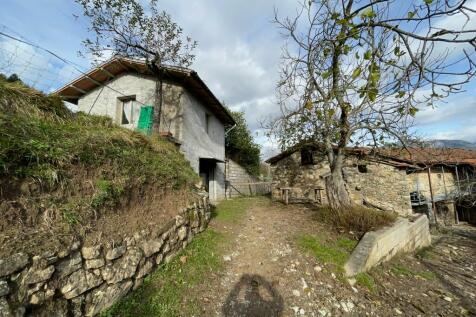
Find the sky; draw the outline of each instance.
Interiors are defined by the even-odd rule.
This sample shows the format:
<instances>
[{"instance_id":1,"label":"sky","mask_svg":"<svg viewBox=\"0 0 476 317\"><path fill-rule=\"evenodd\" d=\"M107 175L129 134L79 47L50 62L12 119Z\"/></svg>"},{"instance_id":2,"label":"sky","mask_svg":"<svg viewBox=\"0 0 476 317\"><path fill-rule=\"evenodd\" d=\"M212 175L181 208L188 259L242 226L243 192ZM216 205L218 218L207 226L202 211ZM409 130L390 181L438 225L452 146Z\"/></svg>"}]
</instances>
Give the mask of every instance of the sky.
<instances>
[{"instance_id":1,"label":"sky","mask_svg":"<svg viewBox=\"0 0 476 317\"><path fill-rule=\"evenodd\" d=\"M279 76L280 58L284 40L276 26L272 22L275 8L281 16L294 15L297 5L297 0L228 0L224 1L210 0L161 0L160 4L184 30L184 34L188 35L198 42L195 61L192 66L217 97L233 110L244 111L248 125L258 143L262 145L262 157L267 158L279 152L277 144L267 138L261 123L279 114L279 107L276 101L276 83ZM81 41L88 36L87 21L81 18L81 9L71 0L2 0L2 10L0 10L0 31L6 33L19 36L38 44L75 63L78 66L67 65L48 55L26 46L0 37L0 71L6 71L5 57L20 61L11 71L15 71L42 90L49 92L57 88L58 83L66 82L79 74L75 67L85 71L90 67L89 60L78 56L77 52L82 49ZM476 78L464 87L466 91L450 97L433 108L424 107L416 114L415 129L418 134L429 139L460 139L476 143Z\"/></svg>"}]
</instances>

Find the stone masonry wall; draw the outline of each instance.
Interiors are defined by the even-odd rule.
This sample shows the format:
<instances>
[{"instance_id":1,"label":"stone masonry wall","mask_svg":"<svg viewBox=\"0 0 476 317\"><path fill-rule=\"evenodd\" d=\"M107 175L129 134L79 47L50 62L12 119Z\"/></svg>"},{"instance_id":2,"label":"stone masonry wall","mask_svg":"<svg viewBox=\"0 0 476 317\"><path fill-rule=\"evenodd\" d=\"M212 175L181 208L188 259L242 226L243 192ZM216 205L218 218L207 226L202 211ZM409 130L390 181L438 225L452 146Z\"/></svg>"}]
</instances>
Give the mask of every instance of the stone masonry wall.
<instances>
[{"instance_id":1,"label":"stone masonry wall","mask_svg":"<svg viewBox=\"0 0 476 317\"><path fill-rule=\"evenodd\" d=\"M156 230L143 230L123 239L122 243L110 244L102 244L84 247L79 240L58 253L46 253L33 256L22 253L14 254L7 258L0 259L0 317L21 316L94 316L105 310L130 291L141 285L143 278L159 265L167 262L180 250L186 247L196 234L204 230L210 219L210 210L208 198L203 197L172 219L163 227Z\"/></svg>"},{"instance_id":2,"label":"stone masonry wall","mask_svg":"<svg viewBox=\"0 0 476 317\"><path fill-rule=\"evenodd\" d=\"M409 188L406 171L386 164L357 159L356 157L346 157L343 172L346 183L352 199L357 204L365 203L384 210L394 211L402 215L407 215L412 213ZM291 188L290 195L291 200L314 200L314 188L323 187L322 196L323 204L327 204L327 198L325 190L325 176L330 173L329 163L315 153L313 165L301 165L301 159L300 152L296 152L273 165L273 183L272 196L276 199L281 199L281 188ZM359 165L365 166L366 171L359 170Z\"/></svg>"},{"instance_id":3,"label":"stone masonry wall","mask_svg":"<svg viewBox=\"0 0 476 317\"><path fill-rule=\"evenodd\" d=\"M229 183L226 194L226 197L230 198L244 196L260 195L269 194L269 185L264 183L260 184L260 182L258 178L251 175L240 165L236 162L230 159L227 159L226 166L226 179ZM251 182L254 185L250 185Z\"/></svg>"}]
</instances>

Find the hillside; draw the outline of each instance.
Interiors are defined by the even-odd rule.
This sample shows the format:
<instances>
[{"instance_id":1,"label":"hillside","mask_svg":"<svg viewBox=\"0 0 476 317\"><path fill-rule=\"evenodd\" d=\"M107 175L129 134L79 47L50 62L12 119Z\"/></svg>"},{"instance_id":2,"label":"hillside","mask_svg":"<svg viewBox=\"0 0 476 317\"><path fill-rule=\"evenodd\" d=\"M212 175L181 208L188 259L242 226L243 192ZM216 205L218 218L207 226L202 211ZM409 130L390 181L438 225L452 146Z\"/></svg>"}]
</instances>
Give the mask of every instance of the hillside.
<instances>
[{"instance_id":1,"label":"hillside","mask_svg":"<svg viewBox=\"0 0 476 317\"><path fill-rule=\"evenodd\" d=\"M106 238L112 240L135 230L163 222L187 204L198 177L183 156L172 144L164 140L153 140L137 132L127 130L113 124L109 118L70 112L58 98L44 95L19 83L10 83L0 79L0 215L0 254L20 250L28 252L33 248L37 252L44 248L50 250L79 236L87 242Z\"/></svg>"}]
</instances>

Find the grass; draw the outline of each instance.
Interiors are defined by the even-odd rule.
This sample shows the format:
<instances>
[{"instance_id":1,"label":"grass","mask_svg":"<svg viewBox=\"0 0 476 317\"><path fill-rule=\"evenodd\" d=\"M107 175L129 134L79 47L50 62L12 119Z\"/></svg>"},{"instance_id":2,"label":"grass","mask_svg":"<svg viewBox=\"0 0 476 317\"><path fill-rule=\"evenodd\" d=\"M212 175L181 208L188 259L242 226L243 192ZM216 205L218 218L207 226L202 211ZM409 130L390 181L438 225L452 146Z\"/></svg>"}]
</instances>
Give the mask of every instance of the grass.
<instances>
[{"instance_id":1,"label":"grass","mask_svg":"<svg viewBox=\"0 0 476 317\"><path fill-rule=\"evenodd\" d=\"M223 268L224 264L222 256L225 248L230 241L228 236L208 228L193 240L188 246L169 263L161 266L153 273L146 278L143 285L102 314L102 317L117 316L125 317L140 316L159 316L163 317L176 316L200 316L201 303L197 294L197 287L209 283L210 274L220 272ZM238 224L242 220L246 210L255 199L243 199L224 200L216 206L214 213L215 221L232 222ZM186 262L182 263L179 258L186 256Z\"/></svg>"},{"instance_id":2,"label":"grass","mask_svg":"<svg viewBox=\"0 0 476 317\"><path fill-rule=\"evenodd\" d=\"M214 209L212 213L212 217L219 221L227 222L231 223L235 223L240 222L246 211L253 201L256 201L257 198L237 198L235 199L227 200L220 202L218 206Z\"/></svg>"},{"instance_id":3,"label":"grass","mask_svg":"<svg viewBox=\"0 0 476 317\"><path fill-rule=\"evenodd\" d=\"M190 165L171 143L161 139L153 140L138 132L128 130L113 124L111 119L103 116L95 116L82 113L71 113L58 98L45 96L19 83L10 83L0 80L0 150L0 176L6 176L22 178L29 177L39 179L48 183L56 182L69 172L72 167L81 165L89 167L107 166L121 176L141 178L155 181L175 188L192 183L198 180Z\"/></svg>"},{"instance_id":4,"label":"grass","mask_svg":"<svg viewBox=\"0 0 476 317\"><path fill-rule=\"evenodd\" d=\"M297 245L303 250L311 254L319 261L329 266L337 273L342 274L344 265L348 259L353 248L358 242L344 237L341 237L334 241L329 240L325 235L314 235L304 234L297 237Z\"/></svg>"},{"instance_id":5,"label":"grass","mask_svg":"<svg viewBox=\"0 0 476 317\"><path fill-rule=\"evenodd\" d=\"M432 280L436 279L436 275L434 272L428 271L414 271L404 265L398 264L399 265L394 265L391 269L392 273L398 276L403 277L415 277L417 276L423 278L427 280Z\"/></svg>"},{"instance_id":6,"label":"grass","mask_svg":"<svg viewBox=\"0 0 476 317\"><path fill-rule=\"evenodd\" d=\"M372 276L367 273L363 272L365 273L360 273L355 276L356 282L359 285L366 288L371 292L375 292L376 288L376 285L374 280Z\"/></svg>"}]
</instances>

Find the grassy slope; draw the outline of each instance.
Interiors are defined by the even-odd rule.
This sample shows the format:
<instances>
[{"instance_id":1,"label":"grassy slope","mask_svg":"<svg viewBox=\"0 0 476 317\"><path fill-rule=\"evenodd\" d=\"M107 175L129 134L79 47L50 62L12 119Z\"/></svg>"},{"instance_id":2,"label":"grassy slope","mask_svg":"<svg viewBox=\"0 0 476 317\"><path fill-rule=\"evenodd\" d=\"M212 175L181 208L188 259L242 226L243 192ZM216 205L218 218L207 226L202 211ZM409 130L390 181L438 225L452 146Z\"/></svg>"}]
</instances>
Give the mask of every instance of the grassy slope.
<instances>
[{"instance_id":1,"label":"grassy slope","mask_svg":"<svg viewBox=\"0 0 476 317\"><path fill-rule=\"evenodd\" d=\"M156 271L146 278L143 285L102 315L105 316L119 316L123 317L134 316L192 316L200 313L200 301L193 296L194 287L207 282L211 272L218 272L223 268L222 251L230 242L227 236L209 228L194 239L190 245L172 261L159 267ZM248 199L236 199L220 202L214 212L215 221L231 224L237 224L242 220L246 210L254 200ZM181 260L186 260L183 264Z\"/></svg>"},{"instance_id":2,"label":"grassy slope","mask_svg":"<svg viewBox=\"0 0 476 317\"><path fill-rule=\"evenodd\" d=\"M80 220L84 214L95 215L102 208L113 208L125 193L134 190L140 192L142 184L152 184L155 188L175 190L190 188L198 179L190 165L172 144L164 140L153 140L139 133L122 128L116 125L107 117L89 115L82 113L71 113L58 98L46 96L20 83L10 83L0 80L0 194L12 201L17 199L20 195L27 196L26 209L34 210L33 202L48 208L61 216L66 223L74 224ZM25 183L34 184L35 191L19 191ZM78 175L81 171L89 176L92 180L83 179ZM60 190L63 194L57 195Z\"/></svg>"}]
</instances>

